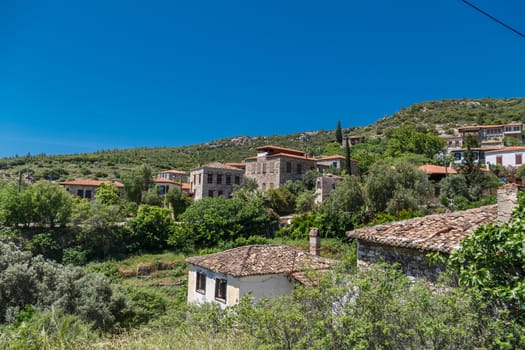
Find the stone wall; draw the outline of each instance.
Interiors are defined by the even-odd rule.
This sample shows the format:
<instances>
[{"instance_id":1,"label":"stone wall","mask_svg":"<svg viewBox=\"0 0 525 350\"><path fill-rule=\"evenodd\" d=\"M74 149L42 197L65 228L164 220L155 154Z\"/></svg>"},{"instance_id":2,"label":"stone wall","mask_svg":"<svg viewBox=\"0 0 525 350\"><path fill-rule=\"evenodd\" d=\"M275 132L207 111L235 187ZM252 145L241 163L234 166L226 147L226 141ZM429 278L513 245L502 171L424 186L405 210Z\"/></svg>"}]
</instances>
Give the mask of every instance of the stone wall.
<instances>
[{"instance_id":1,"label":"stone wall","mask_svg":"<svg viewBox=\"0 0 525 350\"><path fill-rule=\"evenodd\" d=\"M278 188L288 180L300 180L302 177L308 170L315 169L315 161L307 158L303 159L292 157L280 156L282 157L270 156L259 156L254 159L249 159L245 160L246 168L245 176L257 180L259 190L266 190L274 188Z\"/></svg>"},{"instance_id":2,"label":"stone wall","mask_svg":"<svg viewBox=\"0 0 525 350\"><path fill-rule=\"evenodd\" d=\"M194 199L197 200L207 197L215 197L222 196L229 198L233 190L234 185L241 185L243 177L244 171L240 169L217 168L207 167L203 167L190 172L190 183L192 190L194 193ZM211 178L211 183L207 180Z\"/></svg>"},{"instance_id":3,"label":"stone wall","mask_svg":"<svg viewBox=\"0 0 525 350\"><path fill-rule=\"evenodd\" d=\"M429 252L424 252L414 249L388 246L375 243L365 242L358 239L358 265L368 265L380 262L393 263L399 264L403 272L410 278L423 278L432 281L436 281L438 276L446 267L442 264L430 264L426 254Z\"/></svg>"}]
</instances>

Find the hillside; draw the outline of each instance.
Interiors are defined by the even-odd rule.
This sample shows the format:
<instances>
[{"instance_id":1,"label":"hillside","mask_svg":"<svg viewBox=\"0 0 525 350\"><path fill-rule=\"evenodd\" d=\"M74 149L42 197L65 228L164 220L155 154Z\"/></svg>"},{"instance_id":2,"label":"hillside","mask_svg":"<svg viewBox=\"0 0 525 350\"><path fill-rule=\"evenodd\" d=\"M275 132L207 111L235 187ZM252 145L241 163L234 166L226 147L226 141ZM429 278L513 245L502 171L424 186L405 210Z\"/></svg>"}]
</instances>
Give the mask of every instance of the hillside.
<instances>
[{"instance_id":1,"label":"hillside","mask_svg":"<svg viewBox=\"0 0 525 350\"><path fill-rule=\"evenodd\" d=\"M335 139L335 130L321 130L284 135L276 135L261 137L242 136L217 140L201 144L171 148L165 147L139 148L116 150L103 150L93 153L48 156L43 154L0 159L0 172L8 179L15 179L18 172L32 172L35 179L44 178L52 180L62 180L80 178L118 179L125 172L141 164L148 164L156 170L173 168L188 170L211 161L237 162L254 155L256 147L269 144L304 150L316 157L331 152L324 147ZM484 98L482 99L458 99L418 103L402 109L391 116L383 118L371 125L357 128L348 126L344 131L351 135L360 135L368 137L381 137L390 129L403 125L412 125L418 129L440 134L453 133L458 126L477 124L496 124L514 121L525 122L525 98L496 99Z\"/></svg>"}]
</instances>

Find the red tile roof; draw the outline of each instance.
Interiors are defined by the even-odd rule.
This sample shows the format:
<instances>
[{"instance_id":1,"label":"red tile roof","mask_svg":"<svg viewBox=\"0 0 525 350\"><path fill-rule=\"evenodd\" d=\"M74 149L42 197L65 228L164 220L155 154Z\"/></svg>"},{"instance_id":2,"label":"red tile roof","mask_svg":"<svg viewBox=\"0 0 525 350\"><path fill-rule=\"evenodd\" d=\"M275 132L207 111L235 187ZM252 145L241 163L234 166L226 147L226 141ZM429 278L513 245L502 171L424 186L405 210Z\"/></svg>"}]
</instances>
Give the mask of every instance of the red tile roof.
<instances>
[{"instance_id":1,"label":"red tile roof","mask_svg":"<svg viewBox=\"0 0 525 350\"><path fill-rule=\"evenodd\" d=\"M313 161L317 161L317 159L315 158L311 158L307 156L300 156L292 154L284 153L278 153L276 154L268 155L267 158L283 157L296 159L300 159Z\"/></svg>"},{"instance_id":2,"label":"red tile roof","mask_svg":"<svg viewBox=\"0 0 525 350\"><path fill-rule=\"evenodd\" d=\"M435 165L427 164L426 164L419 167L418 166L418 170L430 175L431 174L444 174L442 175L449 174L457 174L457 172L454 168Z\"/></svg>"},{"instance_id":3,"label":"red tile roof","mask_svg":"<svg viewBox=\"0 0 525 350\"><path fill-rule=\"evenodd\" d=\"M334 155L330 156L326 156L321 158L318 158L318 160L325 160L336 159L340 159L344 160L345 158L344 156L340 155Z\"/></svg>"},{"instance_id":4,"label":"red tile roof","mask_svg":"<svg viewBox=\"0 0 525 350\"><path fill-rule=\"evenodd\" d=\"M104 183L105 184L113 184L117 187L119 188L123 188L124 186L121 182L115 181L113 182L106 180L103 181L101 180L81 179L77 179L75 180L60 182L61 185L67 185L74 186L72 185L81 186L92 186L97 187Z\"/></svg>"},{"instance_id":5,"label":"red tile roof","mask_svg":"<svg viewBox=\"0 0 525 350\"><path fill-rule=\"evenodd\" d=\"M176 169L172 169L170 170L166 170L158 172L161 173L166 173L177 174L181 174L185 175L186 173L185 171L175 170Z\"/></svg>"},{"instance_id":6,"label":"red tile roof","mask_svg":"<svg viewBox=\"0 0 525 350\"><path fill-rule=\"evenodd\" d=\"M306 156L306 153L302 151L298 150L285 148L277 146L270 145L266 145L266 146L257 147L256 150L261 151L265 151L269 153L283 153L290 154L298 156Z\"/></svg>"},{"instance_id":7,"label":"red tile roof","mask_svg":"<svg viewBox=\"0 0 525 350\"><path fill-rule=\"evenodd\" d=\"M438 214L368 227L347 232L348 237L354 238L365 241L389 246L411 248L418 249L424 251L431 251L447 253L459 248L461 241L473 233L477 227L494 222L497 218L497 205L491 205L473 209L442 214Z\"/></svg>"},{"instance_id":8,"label":"red tile roof","mask_svg":"<svg viewBox=\"0 0 525 350\"><path fill-rule=\"evenodd\" d=\"M484 152L487 153L497 153L506 152L521 151L525 151L525 147L523 146L513 146L511 147L507 147L489 151Z\"/></svg>"},{"instance_id":9,"label":"red tile roof","mask_svg":"<svg viewBox=\"0 0 525 350\"><path fill-rule=\"evenodd\" d=\"M181 182L175 181L168 179L160 178L156 178L152 181L155 183L165 183L170 184L177 185L181 186Z\"/></svg>"},{"instance_id":10,"label":"red tile roof","mask_svg":"<svg viewBox=\"0 0 525 350\"><path fill-rule=\"evenodd\" d=\"M290 275L296 272L308 270L325 270L335 263L335 260L313 255L307 252L284 245L248 245L213 254L192 257L185 260L189 263L216 272L235 277L241 277L258 275L279 274L283 274Z\"/></svg>"},{"instance_id":11,"label":"red tile roof","mask_svg":"<svg viewBox=\"0 0 525 350\"><path fill-rule=\"evenodd\" d=\"M231 162L227 162L229 163L225 163L225 165L241 169L245 169L246 166L245 163L239 163Z\"/></svg>"}]
</instances>

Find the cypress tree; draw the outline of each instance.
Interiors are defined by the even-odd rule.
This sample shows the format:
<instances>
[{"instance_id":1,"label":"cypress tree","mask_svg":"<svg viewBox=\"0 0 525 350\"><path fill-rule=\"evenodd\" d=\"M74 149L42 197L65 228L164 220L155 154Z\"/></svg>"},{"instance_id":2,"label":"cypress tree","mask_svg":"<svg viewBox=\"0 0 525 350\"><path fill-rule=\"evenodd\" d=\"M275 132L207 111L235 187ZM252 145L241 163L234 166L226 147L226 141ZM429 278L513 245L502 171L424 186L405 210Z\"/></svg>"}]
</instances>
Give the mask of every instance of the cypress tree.
<instances>
[{"instance_id":1,"label":"cypress tree","mask_svg":"<svg viewBox=\"0 0 525 350\"><path fill-rule=\"evenodd\" d=\"M348 175L352 175L351 166L350 148L348 138L346 138L345 149L345 168L346 172Z\"/></svg>"},{"instance_id":2,"label":"cypress tree","mask_svg":"<svg viewBox=\"0 0 525 350\"><path fill-rule=\"evenodd\" d=\"M339 119L337 126L335 134L336 136L336 141L340 144L342 145L343 139L343 137L341 127L341 123Z\"/></svg>"}]
</instances>

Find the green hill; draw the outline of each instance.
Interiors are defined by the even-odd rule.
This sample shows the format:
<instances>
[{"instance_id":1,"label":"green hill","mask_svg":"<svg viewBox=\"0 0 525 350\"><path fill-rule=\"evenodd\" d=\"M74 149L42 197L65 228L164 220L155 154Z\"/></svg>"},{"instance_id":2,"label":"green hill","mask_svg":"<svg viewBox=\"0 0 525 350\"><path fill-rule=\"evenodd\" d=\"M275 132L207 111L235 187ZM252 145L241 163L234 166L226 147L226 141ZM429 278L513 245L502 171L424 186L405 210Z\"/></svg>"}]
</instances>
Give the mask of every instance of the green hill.
<instances>
[{"instance_id":1,"label":"green hill","mask_svg":"<svg viewBox=\"0 0 525 350\"><path fill-rule=\"evenodd\" d=\"M142 164L148 164L156 170L175 168L182 170L188 170L211 161L230 162L240 162L245 158L255 155L255 147L271 144L303 150L315 156L334 152L334 147L325 147L335 140L335 130L321 130L284 135L276 135L261 137L242 136L217 140L201 144L179 147L160 147L113 150L103 150L93 153L48 156L43 154L0 159L0 172L8 180L16 179L18 172L31 172L35 179L63 180L76 178L119 179L123 173ZM497 124L515 121L525 122L525 98L494 99L484 98L482 99L456 99L418 103L400 110L389 117L383 118L371 125L363 127L349 127L342 131L352 135L359 135L369 137L381 137L390 129L403 125L412 125L417 129L439 134L453 133L458 126L477 124ZM334 128L338 120L334 120Z\"/></svg>"}]
</instances>

